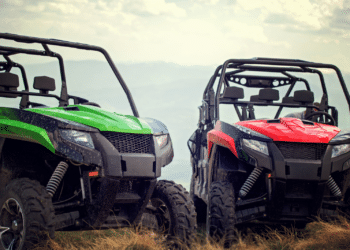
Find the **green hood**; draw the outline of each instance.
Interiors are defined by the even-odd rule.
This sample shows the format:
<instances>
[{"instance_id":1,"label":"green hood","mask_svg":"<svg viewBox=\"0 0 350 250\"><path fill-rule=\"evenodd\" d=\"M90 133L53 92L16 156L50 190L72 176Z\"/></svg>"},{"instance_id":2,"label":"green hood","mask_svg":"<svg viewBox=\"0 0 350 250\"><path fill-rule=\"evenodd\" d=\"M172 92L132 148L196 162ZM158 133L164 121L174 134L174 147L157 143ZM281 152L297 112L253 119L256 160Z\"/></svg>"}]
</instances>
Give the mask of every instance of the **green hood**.
<instances>
[{"instance_id":1,"label":"green hood","mask_svg":"<svg viewBox=\"0 0 350 250\"><path fill-rule=\"evenodd\" d=\"M92 127L99 129L101 131L122 132L126 133L147 134L152 134L152 130L148 124L144 121L133 116L127 115L123 115L111 112L105 111L99 108L91 106L83 105L71 105L67 107L25 109L28 111L50 116L68 120L83 124Z\"/></svg>"}]
</instances>

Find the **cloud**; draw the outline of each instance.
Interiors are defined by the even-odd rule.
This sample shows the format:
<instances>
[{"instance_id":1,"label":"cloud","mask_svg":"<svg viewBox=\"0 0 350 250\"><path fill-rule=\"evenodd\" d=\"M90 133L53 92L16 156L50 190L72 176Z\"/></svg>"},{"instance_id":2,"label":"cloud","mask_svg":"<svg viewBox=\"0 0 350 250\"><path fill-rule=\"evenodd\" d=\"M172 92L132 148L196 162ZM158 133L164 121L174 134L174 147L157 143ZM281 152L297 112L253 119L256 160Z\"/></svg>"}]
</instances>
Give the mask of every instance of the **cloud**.
<instances>
[{"instance_id":1,"label":"cloud","mask_svg":"<svg viewBox=\"0 0 350 250\"><path fill-rule=\"evenodd\" d=\"M159 61L172 62L184 65L217 65L229 58L249 58L257 56L274 57L296 57L309 60L338 62L332 59L338 54L347 55L350 33L350 5L348 1L324 0L254 0L195 0L189 1L167 0L27 0L0 0L1 32L6 32L39 37L55 38L70 41L97 45L107 49L116 62L140 62ZM83 58L73 50L65 59L79 60L84 59L103 59L92 53L85 53Z\"/></svg>"},{"instance_id":2,"label":"cloud","mask_svg":"<svg viewBox=\"0 0 350 250\"><path fill-rule=\"evenodd\" d=\"M255 0L237 0L235 7L239 10L246 11L259 10L260 12L259 19L264 22L285 27L292 27L301 30L319 30L328 26L328 18L333 16L335 10L343 8L343 0L321 0L317 1L307 0L267 0L263 1Z\"/></svg>"},{"instance_id":3,"label":"cloud","mask_svg":"<svg viewBox=\"0 0 350 250\"><path fill-rule=\"evenodd\" d=\"M247 39L252 40L256 42L267 43L268 39L266 35L264 34L264 30L262 26L255 25L251 25L241 22L232 20L225 22L225 27L226 27L228 31L226 35L226 36L231 37Z\"/></svg>"},{"instance_id":4,"label":"cloud","mask_svg":"<svg viewBox=\"0 0 350 250\"><path fill-rule=\"evenodd\" d=\"M25 6L25 11L29 12L36 13L44 11L46 7L45 4L38 4L36 5L31 5Z\"/></svg>"},{"instance_id":5,"label":"cloud","mask_svg":"<svg viewBox=\"0 0 350 250\"><path fill-rule=\"evenodd\" d=\"M21 6L23 5L23 0L2 0L2 2L0 4L1 7L18 6L16 7Z\"/></svg>"},{"instance_id":6,"label":"cloud","mask_svg":"<svg viewBox=\"0 0 350 250\"><path fill-rule=\"evenodd\" d=\"M57 11L66 14L72 14L77 15L75 14L80 14L80 10L81 8L75 4L69 3L57 3L51 2L53 3L48 3L48 7L53 11Z\"/></svg>"},{"instance_id":7,"label":"cloud","mask_svg":"<svg viewBox=\"0 0 350 250\"><path fill-rule=\"evenodd\" d=\"M168 3L164 1L166 0L125 0L123 3L123 10L129 13L132 13L143 16L147 16L170 15L176 17L182 17L186 16L186 11L183 9L179 7L174 3Z\"/></svg>"},{"instance_id":8,"label":"cloud","mask_svg":"<svg viewBox=\"0 0 350 250\"><path fill-rule=\"evenodd\" d=\"M349 30L350 28L350 5L349 1L348 1L344 3L344 8L338 8L334 11L334 15L330 18L330 26L334 27L332 28L337 28L343 30Z\"/></svg>"},{"instance_id":9,"label":"cloud","mask_svg":"<svg viewBox=\"0 0 350 250\"><path fill-rule=\"evenodd\" d=\"M205 3L203 4L210 5L214 5L218 3L220 1L218 0L196 0L193 2Z\"/></svg>"}]
</instances>

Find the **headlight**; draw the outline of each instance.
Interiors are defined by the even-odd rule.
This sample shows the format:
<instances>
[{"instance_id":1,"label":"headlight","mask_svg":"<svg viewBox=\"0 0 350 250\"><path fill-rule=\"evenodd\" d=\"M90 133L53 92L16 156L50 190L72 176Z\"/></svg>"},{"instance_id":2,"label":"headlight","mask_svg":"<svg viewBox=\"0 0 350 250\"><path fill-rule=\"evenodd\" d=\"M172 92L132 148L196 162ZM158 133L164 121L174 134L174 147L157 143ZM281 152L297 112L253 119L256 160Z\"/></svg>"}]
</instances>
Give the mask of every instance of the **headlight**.
<instances>
[{"instance_id":1,"label":"headlight","mask_svg":"<svg viewBox=\"0 0 350 250\"><path fill-rule=\"evenodd\" d=\"M166 133L165 135L155 136L155 140L157 143L159 147L160 148L164 147L167 144L168 140L168 136Z\"/></svg>"},{"instance_id":2,"label":"headlight","mask_svg":"<svg viewBox=\"0 0 350 250\"><path fill-rule=\"evenodd\" d=\"M233 125L233 126L241 131L250 135L259 137L265 139L270 139L270 138L264 135L253 130L240 125L234 124Z\"/></svg>"},{"instance_id":3,"label":"headlight","mask_svg":"<svg viewBox=\"0 0 350 250\"><path fill-rule=\"evenodd\" d=\"M338 145L333 147L332 152L332 158L346 153L350 151L350 144L341 144L343 145Z\"/></svg>"},{"instance_id":4,"label":"headlight","mask_svg":"<svg viewBox=\"0 0 350 250\"><path fill-rule=\"evenodd\" d=\"M91 137L89 133L73 130L60 130L60 133L61 135L64 139L77 144L94 149L94 145Z\"/></svg>"},{"instance_id":5,"label":"headlight","mask_svg":"<svg viewBox=\"0 0 350 250\"><path fill-rule=\"evenodd\" d=\"M267 144L266 142L263 142L255 140L247 139L243 139L243 144L248 147L254 150L262 153L266 155L268 155L268 151Z\"/></svg>"}]
</instances>

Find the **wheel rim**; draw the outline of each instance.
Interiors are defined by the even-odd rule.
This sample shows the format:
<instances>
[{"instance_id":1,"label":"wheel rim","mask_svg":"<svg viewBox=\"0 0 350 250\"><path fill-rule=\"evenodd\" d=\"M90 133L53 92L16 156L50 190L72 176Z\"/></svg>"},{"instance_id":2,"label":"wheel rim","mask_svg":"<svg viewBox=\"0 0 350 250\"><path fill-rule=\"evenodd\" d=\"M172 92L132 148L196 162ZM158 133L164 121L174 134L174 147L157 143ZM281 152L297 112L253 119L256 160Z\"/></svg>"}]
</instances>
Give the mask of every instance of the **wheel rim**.
<instances>
[{"instance_id":1,"label":"wheel rim","mask_svg":"<svg viewBox=\"0 0 350 250\"><path fill-rule=\"evenodd\" d=\"M167 205L160 199L159 198L155 198L151 200L152 206L156 208L156 210L155 215L158 223L158 227L160 231L166 234L169 234L170 232L171 225L171 221L169 209Z\"/></svg>"},{"instance_id":2,"label":"wheel rim","mask_svg":"<svg viewBox=\"0 0 350 250\"><path fill-rule=\"evenodd\" d=\"M3 205L0 212L0 240L2 245L4 249L9 250L21 249L23 245L24 241L24 227L25 229L23 211L18 201L12 198L8 198Z\"/></svg>"}]
</instances>

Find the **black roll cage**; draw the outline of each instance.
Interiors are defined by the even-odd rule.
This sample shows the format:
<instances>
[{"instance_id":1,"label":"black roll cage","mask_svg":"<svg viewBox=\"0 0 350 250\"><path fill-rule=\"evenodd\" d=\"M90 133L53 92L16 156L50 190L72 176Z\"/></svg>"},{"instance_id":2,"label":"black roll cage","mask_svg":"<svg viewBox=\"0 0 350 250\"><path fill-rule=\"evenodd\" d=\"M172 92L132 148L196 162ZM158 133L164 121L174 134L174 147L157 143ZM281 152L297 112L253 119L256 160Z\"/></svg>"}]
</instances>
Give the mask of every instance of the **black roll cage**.
<instances>
[{"instance_id":1,"label":"black roll cage","mask_svg":"<svg viewBox=\"0 0 350 250\"><path fill-rule=\"evenodd\" d=\"M288 59L262 58L254 58L252 59L230 59L224 62L224 64L217 67L213 75L210 79L203 94L203 99L209 103L213 101L214 111L212 122L219 120L219 104L224 102L220 102L220 95L223 84L227 87L229 86L229 78L233 76L235 78L258 78L262 79L284 78L282 77L269 77L250 75L236 75L239 73L253 71L280 73L286 76L290 82L286 84L279 84L276 86L255 86L260 88L273 88L282 86L291 85L284 97L288 97L294 86L296 81L301 81L305 83L306 89L310 91L310 87L308 83L305 79L295 77L287 72L314 73L319 76L323 93L322 98L326 100L326 105L328 105L328 95L323 75L321 71L314 68L324 68L333 69L336 73L346 98L350 111L350 96L341 72L335 65L309 62L300 60ZM241 121L243 118L238 111L237 105L246 106L250 104L261 106L279 106L279 109L274 119L278 117L283 107L295 107L318 108L312 105L308 105L277 103L268 103L239 101L231 101L230 104L233 104ZM213 100L210 100L210 90L212 90L217 77L220 77L216 92ZM227 69L236 69L235 71L227 72ZM245 85L238 82L230 81L236 84ZM336 109L331 106L327 106L333 110Z\"/></svg>"},{"instance_id":2,"label":"black roll cage","mask_svg":"<svg viewBox=\"0 0 350 250\"><path fill-rule=\"evenodd\" d=\"M11 40L22 43L38 43L43 46L44 50L42 51L31 49L17 48L4 46L0 46L0 53L7 62L0 62L0 70L10 71L11 67L18 67L21 71L25 89L29 90L28 83L23 66L10 60L10 56L18 54L24 54L44 56L54 57L58 59L59 63L62 84L60 97L53 95L28 92L14 91L0 91L0 93L9 93L23 95L50 96L59 100L59 106L68 106L68 98L76 98L78 97L69 96L67 91L66 78L64 67L63 59L61 55L50 50L48 45L51 45L79 49L96 51L102 53L122 87L127 97L132 110L135 117L140 117L131 94L127 86L114 63L106 50L100 47L96 46L79 43L65 41L54 39L48 39L5 33L0 33L0 39Z\"/></svg>"}]
</instances>

